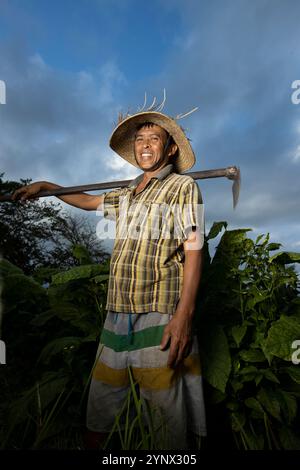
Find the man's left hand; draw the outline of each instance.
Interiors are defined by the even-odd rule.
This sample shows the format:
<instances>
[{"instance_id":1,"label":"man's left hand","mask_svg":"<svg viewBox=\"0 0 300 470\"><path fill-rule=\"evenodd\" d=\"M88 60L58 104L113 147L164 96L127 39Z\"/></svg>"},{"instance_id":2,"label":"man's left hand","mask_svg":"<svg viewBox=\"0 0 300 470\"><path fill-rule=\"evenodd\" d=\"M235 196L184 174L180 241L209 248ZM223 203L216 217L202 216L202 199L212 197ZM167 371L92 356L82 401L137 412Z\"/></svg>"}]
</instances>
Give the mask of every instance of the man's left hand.
<instances>
[{"instance_id":1,"label":"man's left hand","mask_svg":"<svg viewBox=\"0 0 300 470\"><path fill-rule=\"evenodd\" d=\"M170 350L167 365L170 367L175 368L183 359L189 355L190 350L191 346L192 332L192 320L189 316L185 315L178 314L176 312L164 329L162 340L160 345L160 349L163 350L167 348L170 342Z\"/></svg>"}]
</instances>

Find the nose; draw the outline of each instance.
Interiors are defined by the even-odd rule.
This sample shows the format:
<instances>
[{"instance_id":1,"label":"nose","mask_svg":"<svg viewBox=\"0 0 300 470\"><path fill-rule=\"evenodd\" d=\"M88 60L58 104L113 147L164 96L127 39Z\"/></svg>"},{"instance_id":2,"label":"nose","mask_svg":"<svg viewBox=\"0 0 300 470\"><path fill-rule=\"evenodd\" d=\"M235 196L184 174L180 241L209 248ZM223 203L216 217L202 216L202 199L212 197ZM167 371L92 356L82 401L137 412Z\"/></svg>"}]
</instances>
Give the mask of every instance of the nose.
<instances>
[{"instance_id":1,"label":"nose","mask_svg":"<svg viewBox=\"0 0 300 470\"><path fill-rule=\"evenodd\" d=\"M143 143L143 147L145 148L149 147L149 139L145 139Z\"/></svg>"}]
</instances>

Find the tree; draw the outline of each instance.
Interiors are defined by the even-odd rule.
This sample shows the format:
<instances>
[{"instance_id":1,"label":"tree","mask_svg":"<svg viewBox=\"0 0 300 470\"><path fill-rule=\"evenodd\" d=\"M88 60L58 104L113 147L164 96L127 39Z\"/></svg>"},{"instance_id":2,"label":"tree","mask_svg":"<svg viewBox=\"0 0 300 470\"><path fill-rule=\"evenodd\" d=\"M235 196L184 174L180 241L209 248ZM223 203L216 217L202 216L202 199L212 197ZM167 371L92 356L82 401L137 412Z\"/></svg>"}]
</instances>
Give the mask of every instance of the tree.
<instances>
[{"instance_id":1,"label":"tree","mask_svg":"<svg viewBox=\"0 0 300 470\"><path fill-rule=\"evenodd\" d=\"M53 259L53 266L60 266L63 260L63 267L71 267L79 264L96 263L102 264L108 257L108 253L102 248L102 241L99 240L96 235L95 230L86 216L80 216L69 213L63 211L61 224L58 226L57 231L53 238L53 248L51 252Z\"/></svg>"},{"instance_id":2,"label":"tree","mask_svg":"<svg viewBox=\"0 0 300 470\"><path fill-rule=\"evenodd\" d=\"M75 248L81 244L90 254L90 261L101 262L109 256L102 247L102 242L96 238L95 231L84 217L76 217L63 210L59 204L51 201L41 200L30 200L23 204L19 202L14 203L6 202L0 204L0 252L3 257L20 268L27 274L32 274L38 267L57 268L66 268L79 264L79 258ZM29 183L31 179L20 179L21 183L14 181L3 181L4 172L0 176L0 192L12 192L19 187Z\"/></svg>"}]
</instances>

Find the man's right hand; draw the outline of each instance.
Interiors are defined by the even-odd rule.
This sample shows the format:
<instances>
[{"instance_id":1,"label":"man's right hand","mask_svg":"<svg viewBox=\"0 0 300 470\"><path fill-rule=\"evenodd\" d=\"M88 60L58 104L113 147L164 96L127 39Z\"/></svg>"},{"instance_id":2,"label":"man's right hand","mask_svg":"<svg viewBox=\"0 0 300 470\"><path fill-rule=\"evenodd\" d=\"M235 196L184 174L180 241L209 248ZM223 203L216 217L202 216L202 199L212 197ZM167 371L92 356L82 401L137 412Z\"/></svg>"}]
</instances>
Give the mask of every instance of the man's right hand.
<instances>
[{"instance_id":1,"label":"man's right hand","mask_svg":"<svg viewBox=\"0 0 300 470\"><path fill-rule=\"evenodd\" d=\"M28 199L36 199L39 197L36 195L44 189L45 182L35 182L37 183L33 183L23 186L15 191L12 196L12 200L17 200L24 201Z\"/></svg>"}]
</instances>

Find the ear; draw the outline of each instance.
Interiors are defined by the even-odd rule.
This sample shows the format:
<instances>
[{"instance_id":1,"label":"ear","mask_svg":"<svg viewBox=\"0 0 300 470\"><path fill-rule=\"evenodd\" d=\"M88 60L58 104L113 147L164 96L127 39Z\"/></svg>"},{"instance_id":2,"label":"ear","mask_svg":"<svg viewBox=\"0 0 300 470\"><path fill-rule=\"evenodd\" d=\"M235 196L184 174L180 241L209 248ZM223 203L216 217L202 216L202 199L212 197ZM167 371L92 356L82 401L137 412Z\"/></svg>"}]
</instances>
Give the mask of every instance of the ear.
<instances>
[{"instance_id":1,"label":"ear","mask_svg":"<svg viewBox=\"0 0 300 470\"><path fill-rule=\"evenodd\" d=\"M178 146L176 144L172 144L169 148L168 152L168 156L172 156L177 152Z\"/></svg>"}]
</instances>

